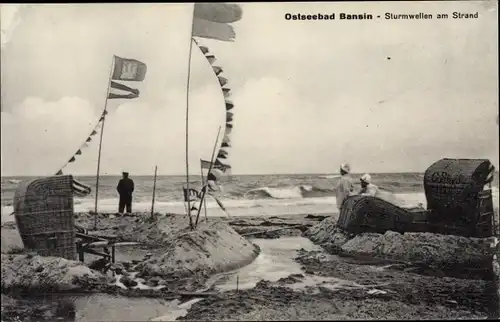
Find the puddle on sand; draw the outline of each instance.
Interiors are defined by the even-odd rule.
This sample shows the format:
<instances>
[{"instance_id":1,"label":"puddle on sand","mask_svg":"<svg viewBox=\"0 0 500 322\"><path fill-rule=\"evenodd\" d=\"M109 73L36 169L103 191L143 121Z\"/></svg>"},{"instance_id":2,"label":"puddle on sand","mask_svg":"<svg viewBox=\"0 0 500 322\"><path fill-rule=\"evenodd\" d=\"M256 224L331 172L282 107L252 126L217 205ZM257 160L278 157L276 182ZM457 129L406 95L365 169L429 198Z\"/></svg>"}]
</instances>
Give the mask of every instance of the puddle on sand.
<instances>
[{"instance_id":1,"label":"puddle on sand","mask_svg":"<svg viewBox=\"0 0 500 322\"><path fill-rule=\"evenodd\" d=\"M104 294L76 298L74 302L76 311L76 317L75 321L97 321L148 321L161 316L167 317L171 321L187 313L186 305L179 305L179 300L167 301L159 299L143 298L137 298L117 297Z\"/></svg>"},{"instance_id":2,"label":"puddle on sand","mask_svg":"<svg viewBox=\"0 0 500 322\"><path fill-rule=\"evenodd\" d=\"M159 321L172 321L181 316L185 315L192 304L196 303L195 299L181 304L179 300L167 301L161 299L145 298L130 298L106 294L78 295L58 295L47 296L43 298L37 297L36 298L30 297L22 299L20 305L22 307L38 308L54 312L51 308L57 308L55 316L53 316L53 321L76 322L121 321L150 321L162 317ZM63 311L58 308L63 307Z\"/></svg>"},{"instance_id":3,"label":"puddle on sand","mask_svg":"<svg viewBox=\"0 0 500 322\"><path fill-rule=\"evenodd\" d=\"M305 274L301 269L301 265L294 260L297 255L297 250L302 248L309 251L322 250L319 246L314 245L310 240L302 237L282 237L278 239L253 239L252 242L258 245L261 249L259 256L250 264L238 270L214 276L207 284L213 285L221 291L237 289L249 289L254 287L259 281L264 280L275 282L292 274L303 274L305 277L296 283L286 285L294 289L302 289L318 285L332 289L347 288L365 288L370 286L362 286L350 281ZM101 294L66 297L59 296L56 301L70 301L75 311L75 322L120 321L172 321L179 317L184 316L192 305L203 299L197 298L181 304L178 300L166 301L160 299L142 298L131 298ZM121 284L118 277L115 284ZM117 260L122 260L123 256L118 256Z\"/></svg>"},{"instance_id":4,"label":"puddle on sand","mask_svg":"<svg viewBox=\"0 0 500 322\"><path fill-rule=\"evenodd\" d=\"M287 286L296 289L301 289L320 284L325 287L333 288L360 287L348 281L330 277L323 277L305 274L299 263L293 259L298 255L297 250L302 248L308 251L322 251L321 247L313 244L310 240L303 237L283 237L276 239L253 239L252 242L256 244L261 248L261 252L257 258L250 264L238 270L215 276L207 283L222 291L238 289L249 289L254 287L259 281L264 280L275 282L292 274L301 274L305 276L301 281L294 284L287 284Z\"/></svg>"}]
</instances>

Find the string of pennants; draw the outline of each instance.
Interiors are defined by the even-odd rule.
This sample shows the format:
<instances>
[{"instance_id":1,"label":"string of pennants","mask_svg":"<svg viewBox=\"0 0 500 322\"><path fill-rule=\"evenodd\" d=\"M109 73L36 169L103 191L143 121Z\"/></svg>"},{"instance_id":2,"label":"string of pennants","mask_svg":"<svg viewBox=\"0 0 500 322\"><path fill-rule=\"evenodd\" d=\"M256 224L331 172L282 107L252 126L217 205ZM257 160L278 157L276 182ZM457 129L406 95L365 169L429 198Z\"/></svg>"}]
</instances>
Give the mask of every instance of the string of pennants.
<instances>
[{"instance_id":1,"label":"string of pennants","mask_svg":"<svg viewBox=\"0 0 500 322\"><path fill-rule=\"evenodd\" d=\"M57 171L56 175L62 175L63 173L63 169L70 163L72 163L76 161L77 156L81 155L83 150L89 146L92 141L93 137L99 133L99 131L102 127L102 123L104 122L105 118L105 116L109 113L105 110L104 110L98 122L91 132L88 136L86 140L81 144L77 150L67 162Z\"/></svg>"},{"instance_id":2,"label":"string of pennants","mask_svg":"<svg viewBox=\"0 0 500 322\"><path fill-rule=\"evenodd\" d=\"M134 99L139 97L140 93L138 89L130 87L116 81L137 82L142 82L145 78L147 71L147 65L139 60L120 57L113 54L113 63L111 76L109 80L106 101L110 99ZM56 175L63 175L63 169L70 163L74 163L78 155L81 155L84 148L88 147L93 138L101 129L108 111L105 108L97 124L87 138L68 161L57 171Z\"/></svg>"},{"instance_id":3,"label":"string of pennants","mask_svg":"<svg viewBox=\"0 0 500 322\"><path fill-rule=\"evenodd\" d=\"M207 177L207 183L210 190L216 190L217 183L222 175L226 174L231 168L228 162L229 150L231 147L231 135L233 127L233 119L234 115L233 111L234 107L234 103L230 99L232 93L228 85L228 79L223 76L223 68L214 64L217 60L214 54L211 53L207 47L199 45L195 39L192 39L204 55L211 66L214 73L218 80L225 102L226 115L224 132L221 146L216 155L214 163L210 172ZM201 167L205 169L210 169L210 162L202 161Z\"/></svg>"}]
</instances>

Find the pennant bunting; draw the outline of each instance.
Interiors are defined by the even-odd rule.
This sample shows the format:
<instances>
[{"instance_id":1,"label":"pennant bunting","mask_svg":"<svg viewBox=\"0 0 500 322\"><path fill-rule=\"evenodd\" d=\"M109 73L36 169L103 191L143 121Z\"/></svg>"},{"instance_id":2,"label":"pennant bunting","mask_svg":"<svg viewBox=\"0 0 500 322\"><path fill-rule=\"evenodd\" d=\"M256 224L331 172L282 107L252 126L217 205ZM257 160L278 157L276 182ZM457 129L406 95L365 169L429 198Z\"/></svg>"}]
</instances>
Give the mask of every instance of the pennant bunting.
<instances>
[{"instance_id":1,"label":"pennant bunting","mask_svg":"<svg viewBox=\"0 0 500 322\"><path fill-rule=\"evenodd\" d=\"M75 161L76 160L74 156L67 162L70 163L71 163Z\"/></svg>"},{"instance_id":2,"label":"pennant bunting","mask_svg":"<svg viewBox=\"0 0 500 322\"><path fill-rule=\"evenodd\" d=\"M207 54L209 51L209 49L207 47L203 46L199 46L199 47L203 54Z\"/></svg>"},{"instance_id":3,"label":"pennant bunting","mask_svg":"<svg viewBox=\"0 0 500 322\"><path fill-rule=\"evenodd\" d=\"M147 72L147 65L135 59L124 58L114 55L114 67L112 77L113 80L132 81L137 81L139 82L144 80Z\"/></svg>"},{"instance_id":4,"label":"pennant bunting","mask_svg":"<svg viewBox=\"0 0 500 322\"><path fill-rule=\"evenodd\" d=\"M92 138L90 137L88 137L86 141L87 142L91 142Z\"/></svg>"},{"instance_id":5,"label":"pennant bunting","mask_svg":"<svg viewBox=\"0 0 500 322\"><path fill-rule=\"evenodd\" d=\"M97 131L95 130L93 130L90 135L91 136L93 136L97 134Z\"/></svg>"},{"instance_id":6,"label":"pennant bunting","mask_svg":"<svg viewBox=\"0 0 500 322\"><path fill-rule=\"evenodd\" d=\"M210 54L209 54L205 56L207 60L208 60L211 65L216 61L216 59L214 55Z\"/></svg>"},{"instance_id":7,"label":"pennant bunting","mask_svg":"<svg viewBox=\"0 0 500 322\"><path fill-rule=\"evenodd\" d=\"M223 172L226 171L226 170L231 168L230 166L223 163L218 159L216 159L214 163L214 167L223 171Z\"/></svg>"},{"instance_id":8,"label":"pennant bunting","mask_svg":"<svg viewBox=\"0 0 500 322\"><path fill-rule=\"evenodd\" d=\"M76 151L75 155L81 155L82 153L80 148L78 151L77 149L77 153Z\"/></svg>"},{"instance_id":9,"label":"pennant bunting","mask_svg":"<svg viewBox=\"0 0 500 322\"><path fill-rule=\"evenodd\" d=\"M96 128L101 127L101 123L104 121L105 117L108 113L107 111L104 111L99 120L98 125L97 123Z\"/></svg>"},{"instance_id":10,"label":"pennant bunting","mask_svg":"<svg viewBox=\"0 0 500 322\"><path fill-rule=\"evenodd\" d=\"M226 88L222 88L223 94L225 98L227 98L231 96L230 89Z\"/></svg>"},{"instance_id":11,"label":"pennant bunting","mask_svg":"<svg viewBox=\"0 0 500 322\"><path fill-rule=\"evenodd\" d=\"M227 152L220 150L217 155L217 158L220 159L226 159L227 157Z\"/></svg>"},{"instance_id":12,"label":"pennant bunting","mask_svg":"<svg viewBox=\"0 0 500 322\"><path fill-rule=\"evenodd\" d=\"M106 110L104 110L102 114L104 115L104 116L108 114L108 111Z\"/></svg>"},{"instance_id":13,"label":"pennant bunting","mask_svg":"<svg viewBox=\"0 0 500 322\"><path fill-rule=\"evenodd\" d=\"M222 142L227 144L229 145L231 144L230 139L231 138L227 135L224 135Z\"/></svg>"},{"instance_id":14,"label":"pennant bunting","mask_svg":"<svg viewBox=\"0 0 500 322\"><path fill-rule=\"evenodd\" d=\"M217 3L196 3L194 11L193 28L192 36L229 42L233 41L235 37L235 33L234 28L229 24L240 20L242 17L242 10L240 6L235 4Z\"/></svg>"},{"instance_id":15,"label":"pennant bunting","mask_svg":"<svg viewBox=\"0 0 500 322\"><path fill-rule=\"evenodd\" d=\"M226 122L224 134L221 145L216 155L216 159L212 165L210 161L200 160L202 169L211 169L207 176L207 186L210 191L219 191L218 180L220 178L225 174L230 173L231 167L228 163L227 159L229 155L228 149L231 147L230 139L230 135L232 131L234 114L231 110L235 107L232 101L228 99L231 95L231 89L227 87L228 79L220 75L223 71L220 66L213 66L216 59L214 55L210 53L207 47L199 46L201 51L205 54L205 57L212 67L213 71L217 78L221 87L222 92L225 99L226 118Z\"/></svg>"},{"instance_id":16,"label":"pennant bunting","mask_svg":"<svg viewBox=\"0 0 500 322\"><path fill-rule=\"evenodd\" d=\"M209 190L215 192L220 190L216 182L216 180L207 180L207 185Z\"/></svg>"},{"instance_id":17,"label":"pennant bunting","mask_svg":"<svg viewBox=\"0 0 500 322\"><path fill-rule=\"evenodd\" d=\"M219 178L222 177L223 173L224 172L220 169L215 168L211 170L215 177Z\"/></svg>"},{"instance_id":18,"label":"pennant bunting","mask_svg":"<svg viewBox=\"0 0 500 322\"><path fill-rule=\"evenodd\" d=\"M221 67L217 66L212 66L212 68L214 72L217 76L223 72L223 69Z\"/></svg>"},{"instance_id":19,"label":"pennant bunting","mask_svg":"<svg viewBox=\"0 0 500 322\"><path fill-rule=\"evenodd\" d=\"M62 175L63 174L62 170L60 170L55 174L58 175Z\"/></svg>"},{"instance_id":20,"label":"pennant bunting","mask_svg":"<svg viewBox=\"0 0 500 322\"><path fill-rule=\"evenodd\" d=\"M225 78L221 76L219 76L218 79L221 86L223 86L227 84L228 80Z\"/></svg>"},{"instance_id":21,"label":"pennant bunting","mask_svg":"<svg viewBox=\"0 0 500 322\"><path fill-rule=\"evenodd\" d=\"M209 173L208 173L207 177L207 181L217 181L217 177L211 172Z\"/></svg>"}]
</instances>

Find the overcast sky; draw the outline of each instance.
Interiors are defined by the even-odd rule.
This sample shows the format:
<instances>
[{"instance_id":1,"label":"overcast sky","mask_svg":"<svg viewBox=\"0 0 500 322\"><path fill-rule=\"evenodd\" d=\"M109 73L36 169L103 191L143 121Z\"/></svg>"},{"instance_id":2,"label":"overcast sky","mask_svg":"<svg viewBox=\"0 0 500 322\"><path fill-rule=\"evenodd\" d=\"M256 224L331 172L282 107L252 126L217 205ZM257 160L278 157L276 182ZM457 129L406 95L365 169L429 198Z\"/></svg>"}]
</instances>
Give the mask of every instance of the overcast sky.
<instances>
[{"instance_id":1,"label":"overcast sky","mask_svg":"<svg viewBox=\"0 0 500 322\"><path fill-rule=\"evenodd\" d=\"M474 2L309 3L242 3L243 19L234 24L237 40L233 43L201 40L217 57L233 92L234 122L230 160L234 173L336 173L341 162L349 162L354 172L389 172L422 171L439 158L488 158L498 167L498 51L497 4ZM2 175L51 175L69 159L93 128L103 108L112 55L139 59L148 65L145 82L135 84L141 91L140 99L125 101L112 100L108 105L109 115L106 121L101 168L101 174L116 174L126 169L133 175L153 173L154 165L158 164L160 174L185 174L185 134L186 84L192 4L70 4L66 5L36 5L19 9L2 4L1 95ZM224 105L217 81L200 51L194 48L192 56L190 106L190 167L193 174L199 173L199 158L209 159L218 127L224 120ZM458 20L286 21L285 13L367 12L372 14L425 12L433 13L479 12L479 19ZM99 139L97 135L93 142L64 172L95 175Z\"/></svg>"}]
</instances>

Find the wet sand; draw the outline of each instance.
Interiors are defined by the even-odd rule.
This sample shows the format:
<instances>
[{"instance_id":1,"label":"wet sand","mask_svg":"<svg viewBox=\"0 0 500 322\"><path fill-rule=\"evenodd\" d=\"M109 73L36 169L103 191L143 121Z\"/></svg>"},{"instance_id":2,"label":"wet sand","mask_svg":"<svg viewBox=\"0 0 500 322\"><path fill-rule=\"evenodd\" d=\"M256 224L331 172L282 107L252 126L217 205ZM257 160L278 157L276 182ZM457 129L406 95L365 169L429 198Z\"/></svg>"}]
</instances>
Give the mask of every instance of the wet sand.
<instances>
[{"instance_id":1,"label":"wet sand","mask_svg":"<svg viewBox=\"0 0 500 322\"><path fill-rule=\"evenodd\" d=\"M252 289L219 291L207 284L208 279L185 282L192 285L191 290L208 290L212 295L202 298L191 306L182 320L289 320L376 319L479 319L498 317L498 303L496 297L496 287L492 277L464 278L448 277L445 273L416 265L398 264L376 259L363 260L337 256L324 251L312 251L300 250L294 260L301 268L301 272L274 282L262 280ZM305 231L325 218L325 216L303 215L287 216L220 218L208 218L208 224L214 221L223 221L250 241L255 238L275 239L285 236L299 236ZM162 249L157 243L165 238L149 228L137 229L133 223L138 220L137 215L127 216L118 216L103 213L99 218L99 231L95 234L120 236L122 240L137 240L143 242L144 246L123 248L117 252L117 261L141 263L147 253L161 253ZM20 305L15 298L2 294L2 321L13 321L13 316L29 316L36 306ZM15 225L5 223L2 227L2 253L16 251L20 239L16 236ZM131 297L149 297L171 299L166 291L123 290L116 287L99 291ZM36 311L34 315L49 321L66 309L52 305L50 309ZM184 230L188 224L185 215L169 218L170 231ZM92 216L87 214L77 214L76 223L90 229L93 224ZM190 297L184 297L181 301L188 301ZM69 313L69 320L76 321Z\"/></svg>"},{"instance_id":2,"label":"wet sand","mask_svg":"<svg viewBox=\"0 0 500 322\"><path fill-rule=\"evenodd\" d=\"M495 304L495 287L493 281L477 279L463 279L441 276L429 272L412 270L373 261L369 264L354 260L341 260L336 256L318 252L303 251L296 259L302 266L303 274L293 275L274 283L262 281L253 289L227 292L204 300L193 305L183 320L308 320L365 319L482 319L498 317L498 308ZM333 284L331 278L341 280ZM314 279L316 283L306 282Z\"/></svg>"}]
</instances>

